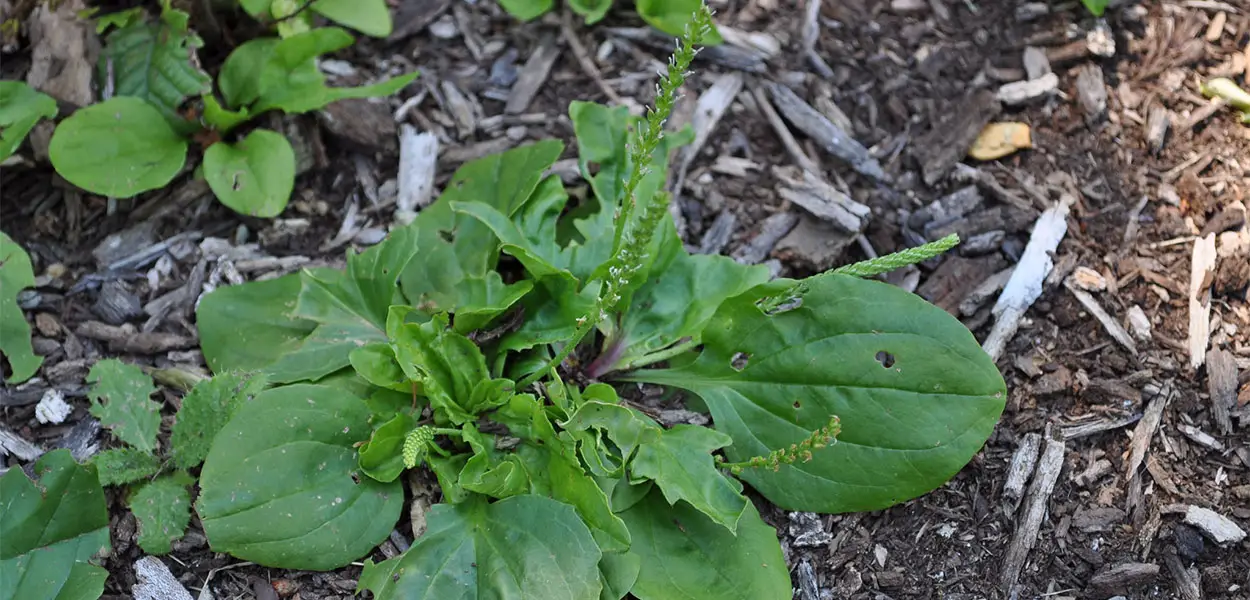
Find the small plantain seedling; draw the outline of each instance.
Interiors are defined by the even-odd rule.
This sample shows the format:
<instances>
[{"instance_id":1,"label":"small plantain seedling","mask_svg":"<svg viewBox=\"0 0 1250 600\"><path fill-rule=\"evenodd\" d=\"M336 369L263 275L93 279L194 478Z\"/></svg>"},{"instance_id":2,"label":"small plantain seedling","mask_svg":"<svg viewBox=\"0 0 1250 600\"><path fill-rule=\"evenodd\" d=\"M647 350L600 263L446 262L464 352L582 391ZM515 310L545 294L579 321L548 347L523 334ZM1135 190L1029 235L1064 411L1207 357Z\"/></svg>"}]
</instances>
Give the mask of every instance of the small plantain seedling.
<instances>
[{"instance_id":1,"label":"small plantain seedling","mask_svg":"<svg viewBox=\"0 0 1250 600\"><path fill-rule=\"evenodd\" d=\"M217 77L217 88L225 103L214 93L211 77L199 67L193 51L203 43L188 25L188 15L164 2L160 17L151 21L135 9L101 21L100 28L111 28L101 59L101 77L114 85L114 97L79 110L57 125L48 151L55 170L68 181L85 190L111 197L125 198L165 186L184 169L190 143L197 140L204 148L202 174L219 201L240 214L270 218L283 212L293 188L296 170L296 154L283 134L259 127L241 135L237 131L265 112L307 113L341 99L388 96L415 80L415 73L360 87L328 87L317 65L318 57L351 46L355 39L343 29L332 27L311 29L280 38L260 38L243 43L230 54Z\"/></svg>"}]
</instances>

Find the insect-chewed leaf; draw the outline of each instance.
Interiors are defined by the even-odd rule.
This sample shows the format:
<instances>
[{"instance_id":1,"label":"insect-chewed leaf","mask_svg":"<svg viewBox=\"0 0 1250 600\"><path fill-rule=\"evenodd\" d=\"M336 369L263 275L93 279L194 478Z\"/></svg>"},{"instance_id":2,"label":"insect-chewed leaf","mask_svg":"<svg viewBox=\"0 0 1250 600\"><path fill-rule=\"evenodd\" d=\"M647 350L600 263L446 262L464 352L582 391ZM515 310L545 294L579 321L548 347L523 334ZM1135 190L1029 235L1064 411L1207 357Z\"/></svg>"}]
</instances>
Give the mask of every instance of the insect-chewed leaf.
<instances>
[{"instance_id":1,"label":"insect-chewed leaf","mask_svg":"<svg viewBox=\"0 0 1250 600\"><path fill-rule=\"evenodd\" d=\"M369 439L369 411L364 401L339 389L310 385L295 385L269 389L241 407L216 437L201 472L201 491L196 507L213 550L264 565L296 569L324 570L338 568L364 556L390 533L401 512L404 494L398 482L383 484L358 473L356 444Z\"/></svg>"},{"instance_id":2,"label":"insect-chewed leaf","mask_svg":"<svg viewBox=\"0 0 1250 600\"><path fill-rule=\"evenodd\" d=\"M731 444L729 436L701 426L679 425L662 432L658 440L640 446L631 466L631 474L636 478L653 479L669 503L674 504L681 500L686 502L732 532L736 532L737 524L749 502L742 494L740 483L721 474L715 465L712 451Z\"/></svg>"},{"instance_id":3,"label":"insect-chewed leaf","mask_svg":"<svg viewBox=\"0 0 1250 600\"><path fill-rule=\"evenodd\" d=\"M155 451L160 424L160 405L150 400L151 394L156 391L151 378L138 367L113 359L107 359L96 362L88 373L87 381L94 384L89 393L93 401L90 411L115 437L138 450L151 453Z\"/></svg>"},{"instance_id":4,"label":"insect-chewed leaf","mask_svg":"<svg viewBox=\"0 0 1250 600\"><path fill-rule=\"evenodd\" d=\"M359 581L360 590L371 590L377 600L475 600L479 598L514 598L520 600L599 600L602 587L598 567L602 555L591 534L571 506L536 495L520 495L489 504L480 496L456 505L438 504L428 514L428 529L417 542L401 556L376 564L367 561Z\"/></svg>"},{"instance_id":5,"label":"insect-chewed leaf","mask_svg":"<svg viewBox=\"0 0 1250 600\"><path fill-rule=\"evenodd\" d=\"M21 468L12 468L0 480L0 504L5 510L0 527L0 597L44 600L94 600L102 595L108 574L106 570L89 562L99 553L110 549L109 520L104 493L93 466L76 464L68 450L60 449L45 454L33 465L38 482L31 481Z\"/></svg>"},{"instance_id":6,"label":"insect-chewed leaf","mask_svg":"<svg viewBox=\"0 0 1250 600\"><path fill-rule=\"evenodd\" d=\"M138 522L138 545L147 553L157 555L168 554L172 548L172 542L183 537L190 518L190 497L187 487L195 481L185 473L179 471L159 478L140 487L130 498L128 503Z\"/></svg>"},{"instance_id":7,"label":"insect-chewed leaf","mask_svg":"<svg viewBox=\"0 0 1250 600\"><path fill-rule=\"evenodd\" d=\"M670 507L659 490L653 490L646 498L621 514L634 538L630 552L641 557L641 568L630 593L642 600L788 600L791 596L791 583L775 529L763 522L754 506L748 502L734 534L684 502Z\"/></svg>"},{"instance_id":8,"label":"insect-chewed leaf","mask_svg":"<svg viewBox=\"0 0 1250 600\"><path fill-rule=\"evenodd\" d=\"M952 477L982 447L1005 405L1005 384L997 369L967 329L946 312L894 286L837 274L825 274L806 280L807 292L784 310L766 312L757 304L793 288L793 282L780 281L760 286L723 304L704 331L704 349L696 361L678 368L633 373L627 379L672 385L696 393L709 407L717 429L734 438L725 455L734 463L802 442L836 415L843 430L835 444L815 451L810 461L744 471L741 477L783 509L831 513L881 509L928 492Z\"/></svg>"},{"instance_id":9,"label":"insect-chewed leaf","mask_svg":"<svg viewBox=\"0 0 1250 600\"><path fill-rule=\"evenodd\" d=\"M282 134L258 128L236 143L217 142L205 150L203 167L206 180L216 196L224 205L243 215L266 218L277 216L285 209L294 185L296 162L294 151L287 139Z\"/></svg>"},{"instance_id":10,"label":"insect-chewed leaf","mask_svg":"<svg viewBox=\"0 0 1250 600\"><path fill-rule=\"evenodd\" d=\"M0 231L0 354L8 360L12 371L7 381L11 384L24 381L34 375L44 360L35 354L32 345L30 328L17 301L17 296L23 289L34 286L35 281L31 262L27 253L7 235Z\"/></svg>"}]
</instances>

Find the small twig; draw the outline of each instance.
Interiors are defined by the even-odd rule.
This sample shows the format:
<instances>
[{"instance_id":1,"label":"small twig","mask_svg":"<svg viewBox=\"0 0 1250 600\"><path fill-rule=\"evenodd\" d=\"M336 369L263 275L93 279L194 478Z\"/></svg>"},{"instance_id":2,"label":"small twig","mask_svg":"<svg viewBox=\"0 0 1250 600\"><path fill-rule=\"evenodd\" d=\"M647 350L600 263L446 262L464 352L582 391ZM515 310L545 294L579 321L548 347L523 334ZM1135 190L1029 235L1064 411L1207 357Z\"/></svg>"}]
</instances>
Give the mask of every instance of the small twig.
<instances>
[{"instance_id":1,"label":"small twig","mask_svg":"<svg viewBox=\"0 0 1250 600\"><path fill-rule=\"evenodd\" d=\"M583 70L596 84L607 97L611 104L624 105L625 101L605 82L600 71L589 55L588 51L577 37L573 28L571 13L567 8L562 12L561 25L561 31L563 36L568 43L577 61Z\"/></svg>"}]
</instances>

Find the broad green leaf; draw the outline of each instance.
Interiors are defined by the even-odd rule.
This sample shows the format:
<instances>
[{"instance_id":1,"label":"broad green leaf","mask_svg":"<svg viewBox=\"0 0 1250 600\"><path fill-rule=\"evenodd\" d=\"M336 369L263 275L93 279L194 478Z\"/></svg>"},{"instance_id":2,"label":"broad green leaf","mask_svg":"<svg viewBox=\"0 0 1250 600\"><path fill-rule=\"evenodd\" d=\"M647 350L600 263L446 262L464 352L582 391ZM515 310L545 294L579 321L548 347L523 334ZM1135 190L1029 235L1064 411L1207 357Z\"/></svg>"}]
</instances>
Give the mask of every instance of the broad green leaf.
<instances>
[{"instance_id":1,"label":"broad green leaf","mask_svg":"<svg viewBox=\"0 0 1250 600\"><path fill-rule=\"evenodd\" d=\"M291 274L274 279L218 288L202 298L196 312L198 333L206 363L215 372L261 370L269 371L275 362L292 366L282 370L289 371L302 362L307 370L316 365L310 354L303 349L304 342L317 327L316 322L299 318L293 314L301 286L300 274Z\"/></svg>"},{"instance_id":2,"label":"broad green leaf","mask_svg":"<svg viewBox=\"0 0 1250 600\"><path fill-rule=\"evenodd\" d=\"M339 24L349 27L367 35L375 37L388 37L392 31L392 22L386 0L318 0L311 5L312 10Z\"/></svg>"},{"instance_id":3,"label":"broad green leaf","mask_svg":"<svg viewBox=\"0 0 1250 600\"><path fill-rule=\"evenodd\" d=\"M702 9L702 0L636 0L636 8L639 15L648 23L666 33L676 36L682 36L685 31L686 26L697 12ZM722 39L714 27L702 41L702 45L716 45L721 43Z\"/></svg>"},{"instance_id":4,"label":"broad green leaf","mask_svg":"<svg viewBox=\"0 0 1250 600\"><path fill-rule=\"evenodd\" d=\"M685 503L669 506L658 489L653 490L645 499L621 514L634 538L630 552L641 557L641 569L630 593L641 600L788 600L792 593L789 575L775 530L763 522L754 506L748 503L740 520L736 535Z\"/></svg>"},{"instance_id":5,"label":"broad green leaf","mask_svg":"<svg viewBox=\"0 0 1250 600\"><path fill-rule=\"evenodd\" d=\"M620 600L626 596L637 580L641 567L641 557L632 551L623 553L604 553L599 566L603 587L600 600Z\"/></svg>"},{"instance_id":6,"label":"broad green leaf","mask_svg":"<svg viewBox=\"0 0 1250 600\"><path fill-rule=\"evenodd\" d=\"M590 533L571 506L535 495L521 495L490 504L480 497L454 505L436 504L429 514L427 532L404 555L376 564L367 561L359 581L359 590L371 590L377 600L475 600L481 598L510 598L520 600L598 600L601 592L598 565L602 555Z\"/></svg>"},{"instance_id":7,"label":"broad green leaf","mask_svg":"<svg viewBox=\"0 0 1250 600\"><path fill-rule=\"evenodd\" d=\"M269 11L273 0L238 0L239 4L250 16L259 18L266 15Z\"/></svg>"},{"instance_id":8,"label":"broad green leaf","mask_svg":"<svg viewBox=\"0 0 1250 600\"><path fill-rule=\"evenodd\" d=\"M460 306L462 298L472 295L470 280L485 278L498 259L498 241L486 226L474 219L455 213L450 206L454 201L482 202L511 217L521 210L538 185L543 172L555 162L564 147L558 140L546 140L516 148L467 163L458 169L438 200L418 214L413 224L420 232L418 239L420 260L412 261L400 281L405 295L421 312L431 315L440 311L452 312Z\"/></svg>"},{"instance_id":9,"label":"broad green leaf","mask_svg":"<svg viewBox=\"0 0 1250 600\"><path fill-rule=\"evenodd\" d=\"M265 389L267 382L264 377L240 372L225 372L197 384L183 400L171 430L170 453L175 465L182 469L190 469L202 463L209 451L214 438L230 419L239 406L248 401Z\"/></svg>"},{"instance_id":10,"label":"broad green leaf","mask_svg":"<svg viewBox=\"0 0 1250 600\"><path fill-rule=\"evenodd\" d=\"M538 280L557 278L569 286L577 286L577 280L570 272L554 265L536 249L530 247L529 242L519 228L500 211L484 203L478 202L452 202L452 209L458 213L470 216L488 227L502 244L502 250L518 259L532 278Z\"/></svg>"},{"instance_id":11,"label":"broad green leaf","mask_svg":"<svg viewBox=\"0 0 1250 600\"><path fill-rule=\"evenodd\" d=\"M141 99L128 96L119 96L79 110L61 122L55 130L49 146L49 157L57 172L69 182L87 191L110 197L127 198L146 191L162 187L175 177L182 168L186 159L187 143L169 124L158 109Z\"/></svg>"},{"instance_id":12,"label":"broad green leaf","mask_svg":"<svg viewBox=\"0 0 1250 600\"><path fill-rule=\"evenodd\" d=\"M111 28L122 28L129 27L142 22L146 15L145 9L141 6L97 16L95 18L97 34L102 34Z\"/></svg>"},{"instance_id":13,"label":"broad green leaf","mask_svg":"<svg viewBox=\"0 0 1250 600\"><path fill-rule=\"evenodd\" d=\"M205 150L203 167L206 180L216 196L223 204L241 214L254 217L267 218L277 216L285 209L294 185L296 162L294 151L284 135L265 129L256 129L236 143L217 142Z\"/></svg>"},{"instance_id":14,"label":"broad green leaf","mask_svg":"<svg viewBox=\"0 0 1250 600\"><path fill-rule=\"evenodd\" d=\"M577 326L576 320L588 314L595 303L600 288L597 284L586 287L578 294L569 293L568 288L549 290L541 286L521 300L525 311L525 319L519 328L505 335L501 340L499 345L500 349L509 351L524 350L545 344L563 343L572 338Z\"/></svg>"},{"instance_id":15,"label":"broad green leaf","mask_svg":"<svg viewBox=\"0 0 1250 600\"><path fill-rule=\"evenodd\" d=\"M59 111L56 102L52 97L38 92L23 82L15 81L0 81L0 162L13 154L33 127L42 119L54 119Z\"/></svg>"},{"instance_id":16,"label":"broad green leaf","mask_svg":"<svg viewBox=\"0 0 1250 600\"><path fill-rule=\"evenodd\" d=\"M190 519L190 495L186 486L194 484L194 479L185 473L180 471L159 478L138 488L129 499L128 505L135 516L138 524L138 534L137 543L147 554L160 555L168 554L172 548L172 542L182 538Z\"/></svg>"},{"instance_id":17,"label":"broad green leaf","mask_svg":"<svg viewBox=\"0 0 1250 600\"><path fill-rule=\"evenodd\" d=\"M686 252L671 220L667 219L661 223L659 253L651 268L651 275L635 294L620 326L618 338L610 340L606 351L620 356L616 364L624 365L672 345L685 338L692 338L697 343L704 328L722 302L770 279L767 267L743 265L725 256L691 255ZM599 373L606 373L611 367L606 366ZM611 349L623 345L624 351Z\"/></svg>"},{"instance_id":18,"label":"broad green leaf","mask_svg":"<svg viewBox=\"0 0 1250 600\"><path fill-rule=\"evenodd\" d=\"M1105 11L1106 8L1109 4L1109 0L1081 0L1082 3L1091 14L1097 17L1101 17Z\"/></svg>"},{"instance_id":19,"label":"broad green leaf","mask_svg":"<svg viewBox=\"0 0 1250 600\"><path fill-rule=\"evenodd\" d=\"M113 359L105 359L95 363L87 374L87 382L94 384L87 395L94 401L89 411L119 440L139 450L151 453L155 453L160 423L160 405L149 398L156 391L151 378L138 367Z\"/></svg>"},{"instance_id":20,"label":"broad green leaf","mask_svg":"<svg viewBox=\"0 0 1250 600\"><path fill-rule=\"evenodd\" d=\"M385 328L389 306L402 303L396 280L417 249L416 229L410 226L393 230L386 240L358 254L348 253L346 271L305 269L300 275L301 287L291 317L318 324L294 353L287 355L265 369L271 380L281 383L318 379L350 365L350 352L368 343L386 341Z\"/></svg>"},{"instance_id":21,"label":"broad green leaf","mask_svg":"<svg viewBox=\"0 0 1250 600\"><path fill-rule=\"evenodd\" d=\"M362 472L375 480L385 483L391 482L398 478L405 468L401 451L406 436L415 427L413 418L405 413L399 413L375 430L369 440L359 448L358 464Z\"/></svg>"},{"instance_id":22,"label":"broad green leaf","mask_svg":"<svg viewBox=\"0 0 1250 600\"><path fill-rule=\"evenodd\" d=\"M223 64L218 79L218 84L228 107L238 110L247 108L259 98L264 80L264 71L280 39L274 38L259 38L245 42L233 50Z\"/></svg>"},{"instance_id":23,"label":"broad green leaf","mask_svg":"<svg viewBox=\"0 0 1250 600\"><path fill-rule=\"evenodd\" d=\"M613 4L612 0L569 0L568 4L571 9L578 14L584 17L587 24L594 24L601 20L606 14Z\"/></svg>"},{"instance_id":24,"label":"broad green leaf","mask_svg":"<svg viewBox=\"0 0 1250 600\"><path fill-rule=\"evenodd\" d=\"M310 385L293 385L265 391L239 409L214 440L200 477L201 493L195 506L213 550L270 567L315 570L336 569L360 558L387 537L398 518L403 504L403 490L398 482L383 484L357 473L356 445L370 436L369 411L362 400L332 388Z\"/></svg>"},{"instance_id":25,"label":"broad green leaf","mask_svg":"<svg viewBox=\"0 0 1250 600\"><path fill-rule=\"evenodd\" d=\"M749 502L742 494L740 484L724 475L716 467L712 452L733 443L729 436L701 426L678 425L663 431L658 441L642 444L629 469L634 479L644 478L653 480L671 505L683 500L732 532L736 532L737 524Z\"/></svg>"},{"instance_id":26,"label":"broad green leaf","mask_svg":"<svg viewBox=\"0 0 1250 600\"><path fill-rule=\"evenodd\" d=\"M554 4L554 0L500 0L500 5L513 17L522 21L529 21L542 15L550 11Z\"/></svg>"},{"instance_id":27,"label":"broad green leaf","mask_svg":"<svg viewBox=\"0 0 1250 600\"><path fill-rule=\"evenodd\" d=\"M376 386L399 392L412 391L413 384L398 363L394 349L388 344L380 342L373 342L352 350L349 356L350 362L357 375Z\"/></svg>"},{"instance_id":28,"label":"broad green leaf","mask_svg":"<svg viewBox=\"0 0 1250 600\"><path fill-rule=\"evenodd\" d=\"M338 27L318 28L283 39L274 46L262 72L259 93L253 113L276 109L291 113L301 113L319 109L337 100L391 95L411 83L418 74L413 73L392 78L373 85L349 88L330 88L325 85L325 78L315 64L315 58L350 46L354 41L351 35Z\"/></svg>"},{"instance_id":29,"label":"broad green leaf","mask_svg":"<svg viewBox=\"0 0 1250 600\"><path fill-rule=\"evenodd\" d=\"M93 466L76 464L68 450L60 449L45 454L33 465L37 483L30 480L21 468L11 468L0 480L0 505L5 508L0 522L0 598L18 600L96 600L103 592L108 571L87 561L110 548L106 499Z\"/></svg>"},{"instance_id":30,"label":"broad green leaf","mask_svg":"<svg viewBox=\"0 0 1250 600\"><path fill-rule=\"evenodd\" d=\"M91 461L97 469L100 482L104 486L115 485L122 485L148 478L159 472L161 465L161 459L151 452L129 447L124 447L105 450L93 456Z\"/></svg>"},{"instance_id":31,"label":"broad green leaf","mask_svg":"<svg viewBox=\"0 0 1250 600\"><path fill-rule=\"evenodd\" d=\"M465 501L475 496L462 488L459 483L459 476L469 457L469 454L454 454L449 458L433 455L427 457L427 463L435 474L443 495L443 502L449 504L457 504Z\"/></svg>"},{"instance_id":32,"label":"broad green leaf","mask_svg":"<svg viewBox=\"0 0 1250 600\"><path fill-rule=\"evenodd\" d=\"M725 302L704 330L704 348L698 360L679 368L634 373L623 378L669 385L695 392L709 407L717 429L734 438L725 455L734 463L800 442L838 415L843 430L836 443L815 452L814 460L768 469L748 469L740 476L782 509L831 513L881 509L928 492L952 477L981 448L1001 414L1007 394L999 371L964 326L947 313L892 285L827 273L806 280L800 307L769 315L756 302L792 291L793 282L773 282Z\"/></svg>"},{"instance_id":33,"label":"broad green leaf","mask_svg":"<svg viewBox=\"0 0 1250 600\"><path fill-rule=\"evenodd\" d=\"M33 287L35 283L32 265L28 254L6 234L0 231L0 355L10 364L11 374L5 383L14 384L24 382L36 373L44 359L34 353L31 338L31 330L17 302L17 296L25 288Z\"/></svg>"},{"instance_id":34,"label":"broad green leaf","mask_svg":"<svg viewBox=\"0 0 1250 600\"><path fill-rule=\"evenodd\" d=\"M512 284L505 284L498 272L491 270L483 277L466 277L457 287L459 302L455 309L453 327L456 332L467 334L485 327L497 317L507 311L530 292L534 287L532 281L522 280Z\"/></svg>"},{"instance_id":35,"label":"broad green leaf","mask_svg":"<svg viewBox=\"0 0 1250 600\"><path fill-rule=\"evenodd\" d=\"M600 548L606 553L623 553L630 547L630 535L623 521L614 514L606 494L583 468L577 458L573 441L558 436L543 409L534 400L532 414L532 440L528 440L518 448L517 452L529 473L530 493L551 498L573 506L591 531Z\"/></svg>"},{"instance_id":36,"label":"broad green leaf","mask_svg":"<svg viewBox=\"0 0 1250 600\"><path fill-rule=\"evenodd\" d=\"M107 35L98 66L101 81L112 79L115 83L115 96L127 96L142 99L158 109L162 115L176 125L185 120L176 111L186 98L211 92L211 78L199 66L192 53L203 44L202 40L187 28L186 14L176 10L166 10L162 18L151 21L135 21L124 27L115 29Z\"/></svg>"}]
</instances>

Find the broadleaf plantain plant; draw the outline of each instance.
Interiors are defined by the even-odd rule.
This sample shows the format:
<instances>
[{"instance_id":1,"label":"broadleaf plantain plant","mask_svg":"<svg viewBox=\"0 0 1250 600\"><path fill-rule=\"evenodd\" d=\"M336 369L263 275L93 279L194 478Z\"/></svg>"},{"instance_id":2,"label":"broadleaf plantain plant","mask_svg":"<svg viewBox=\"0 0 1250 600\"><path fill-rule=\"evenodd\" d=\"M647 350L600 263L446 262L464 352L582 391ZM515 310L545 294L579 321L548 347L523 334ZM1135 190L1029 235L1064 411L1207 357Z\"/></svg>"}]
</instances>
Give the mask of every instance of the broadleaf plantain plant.
<instances>
[{"instance_id":1,"label":"broadleaf plantain plant","mask_svg":"<svg viewBox=\"0 0 1250 600\"><path fill-rule=\"evenodd\" d=\"M692 20L660 86L657 107L645 118L585 102L570 106L583 176L594 193L574 209L558 176L543 176L563 151L555 140L533 143L462 166L437 201L374 248L347 256L345 269L311 269L272 280L221 288L202 298L197 314L203 353L214 372L257 371L275 385L236 407L207 452L196 509L213 550L271 567L330 570L358 560L389 535L401 516L405 470L428 469L436 477L444 501L427 512L408 551L382 563L366 561L359 585L379 598L520 598L547 599L790 598L791 586L776 533L762 521L738 478L784 509L833 513L884 508L935 489L963 467L987 439L1005 404L1005 385L995 366L959 321L907 291L862 277L932 256L951 246L953 239L805 280L770 279L765 268L685 251L668 214L668 197L662 190L669 152L690 133L664 136L664 122L711 17L705 6ZM715 426L661 425L649 405L628 399L636 384L682 390L709 410Z\"/></svg>"}]
</instances>

